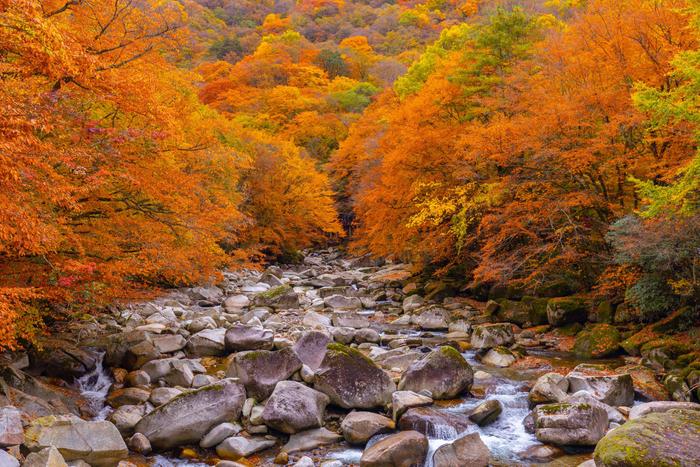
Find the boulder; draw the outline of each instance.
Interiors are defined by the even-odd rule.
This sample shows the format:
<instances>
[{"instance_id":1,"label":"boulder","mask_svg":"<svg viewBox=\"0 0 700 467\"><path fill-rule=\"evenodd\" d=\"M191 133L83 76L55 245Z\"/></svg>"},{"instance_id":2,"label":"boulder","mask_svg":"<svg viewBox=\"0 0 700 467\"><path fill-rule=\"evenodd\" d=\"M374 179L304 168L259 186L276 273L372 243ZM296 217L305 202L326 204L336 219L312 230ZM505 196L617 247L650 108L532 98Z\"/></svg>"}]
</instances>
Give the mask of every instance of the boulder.
<instances>
[{"instance_id":1,"label":"boulder","mask_svg":"<svg viewBox=\"0 0 700 467\"><path fill-rule=\"evenodd\" d=\"M495 421L499 416L502 413L503 407L500 401L496 399L491 399L480 404L469 412L469 418L470 420L480 426L485 426Z\"/></svg>"},{"instance_id":2,"label":"boulder","mask_svg":"<svg viewBox=\"0 0 700 467\"><path fill-rule=\"evenodd\" d=\"M585 322L588 316L588 305L586 301L577 297L560 297L550 299L547 304L547 315L548 323L553 326L563 326L568 324Z\"/></svg>"},{"instance_id":3,"label":"boulder","mask_svg":"<svg viewBox=\"0 0 700 467\"><path fill-rule=\"evenodd\" d=\"M382 415L371 412L357 411L353 411L344 418L341 424L341 430L346 441L351 444L360 445L366 444L369 439L378 434L392 431L395 427L394 421Z\"/></svg>"},{"instance_id":4,"label":"boulder","mask_svg":"<svg viewBox=\"0 0 700 467\"><path fill-rule=\"evenodd\" d=\"M13 456L4 450L0 450L0 466L5 467L20 467L19 461ZM25 465L29 465L29 467L40 467L36 464L27 464L25 460ZM56 467L61 467L66 464L64 464L56 465ZM38 455L38 453L31 453L30 455ZM48 449L52 449L57 452L59 452L53 448L46 448ZM44 463L43 465L45 466L48 464Z\"/></svg>"},{"instance_id":5,"label":"boulder","mask_svg":"<svg viewBox=\"0 0 700 467\"><path fill-rule=\"evenodd\" d=\"M516 324L521 327L530 322L530 307L526 302L506 299L498 300L499 306L495 314L497 320Z\"/></svg>"},{"instance_id":6,"label":"boulder","mask_svg":"<svg viewBox=\"0 0 700 467\"><path fill-rule=\"evenodd\" d=\"M660 401L655 401L646 403L638 404L631 408L628 418L631 420L637 419L650 413L662 413L676 409L700 411L700 404L691 402Z\"/></svg>"},{"instance_id":7,"label":"boulder","mask_svg":"<svg viewBox=\"0 0 700 467\"><path fill-rule=\"evenodd\" d=\"M206 449L214 447L222 442L226 439L235 435L242 431L242 427L237 423L224 422L214 427L201 439L199 446Z\"/></svg>"},{"instance_id":8,"label":"boulder","mask_svg":"<svg viewBox=\"0 0 700 467\"><path fill-rule=\"evenodd\" d=\"M343 295L332 295L324 298L324 305L335 310L358 310L362 309L362 303L360 299L356 297L347 297Z\"/></svg>"},{"instance_id":9,"label":"boulder","mask_svg":"<svg viewBox=\"0 0 700 467\"><path fill-rule=\"evenodd\" d=\"M346 409L353 408L363 409L380 408L388 405L391 401L391 395L397 388L389 375L379 368L367 357L357 350L337 343L327 345L327 352L316 375L314 384L316 389L328 395L334 404Z\"/></svg>"},{"instance_id":10,"label":"boulder","mask_svg":"<svg viewBox=\"0 0 700 467\"><path fill-rule=\"evenodd\" d=\"M425 300L422 296L415 294L407 297L403 300L402 306L404 313L409 313L419 308L424 305Z\"/></svg>"},{"instance_id":11,"label":"boulder","mask_svg":"<svg viewBox=\"0 0 700 467\"><path fill-rule=\"evenodd\" d=\"M474 328L471 339L471 344L474 349L485 349L500 346L510 346L514 341L514 337L512 325L508 323L497 323L495 324L487 324L476 326Z\"/></svg>"},{"instance_id":12,"label":"boulder","mask_svg":"<svg viewBox=\"0 0 700 467\"><path fill-rule=\"evenodd\" d=\"M294 351L303 364L307 365L311 370L317 370L320 366L326 354L327 345L333 341L327 334L319 331L309 331L302 334L293 347Z\"/></svg>"},{"instance_id":13,"label":"boulder","mask_svg":"<svg viewBox=\"0 0 700 467\"><path fill-rule=\"evenodd\" d=\"M262 437L252 437L234 436L226 439L216 447L216 452L218 456L227 459L238 459L250 456L256 453L272 447L276 444L275 440Z\"/></svg>"},{"instance_id":14,"label":"boulder","mask_svg":"<svg viewBox=\"0 0 700 467\"><path fill-rule=\"evenodd\" d=\"M225 334L225 348L227 352L234 352L252 350L273 350L274 332L260 327L237 324L228 329Z\"/></svg>"},{"instance_id":15,"label":"boulder","mask_svg":"<svg viewBox=\"0 0 700 467\"><path fill-rule=\"evenodd\" d=\"M98 361L98 354L93 351L79 347L73 342L64 339L48 338L42 340L39 345L29 353L29 357L31 366L34 371L49 376L63 378L68 380L79 377L95 369Z\"/></svg>"},{"instance_id":16,"label":"boulder","mask_svg":"<svg viewBox=\"0 0 700 467\"><path fill-rule=\"evenodd\" d=\"M617 374L612 373L597 365L580 364L571 371L567 376L570 392L586 391L590 393L598 400L608 405L615 406L632 406L634 399L634 389L632 379L629 373Z\"/></svg>"},{"instance_id":17,"label":"boulder","mask_svg":"<svg viewBox=\"0 0 700 467\"><path fill-rule=\"evenodd\" d=\"M223 303L224 307L228 310L242 309L250 305L250 301L247 295L240 294L240 295L229 296L225 299Z\"/></svg>"},{"instance_id":18,"label":"boulder","mask_svg":"<svg viewBox=\"0 0 700 467\"><path fill-rule=\"evenodd\" d=\"M22 467L68 467L68 465L58 449L52 446L49 446L37 452L33 452L28 455ZM15 458L14 463L11 459L7 466L14 465L19 466L19 463ZM4 463L1 466L6 467Z\"/></svg>"},{"instance_id":19,"label":"boulder","mask_svg":"<svg viewBox=\"0 0 700 467\"><path fill-rule=\"evenodd\" d=\"M414 431L404 431L384 438L364 450L360 462L360 467L415 467L423 465L428 451L428 441L425 435Z\"/></svg>"},{"instance_id":20,"label":"boulder","mask_svg":"<svg viewBox=\"0 0 700 467\"><path fill-rule=\"evenodd\" d=\"M150 442L142 433L136 433L128 439L128 444L129 448L136 453L146 455L150 453L152 449Z\"/></svg>"},{"instance_id":21,"label":"boulder","mask_svg":"<svg viewBox=\"0 0 700 467\"><path fill-rule=\"evenodd\" d=\"M501 346L499 346L488 350L486 354L481 358L481 362L486 365L503 368L511 366L517 359L516 355L508 349Z\"/></svg>"},{"instance_id":22,"label":"boulder","mask_svg":"<svg viewBox=\"0 0 700 467\"><path fill-rule=\"evenodd\" d=\"M583 330L577 335L573 350L576 355L585 358L602 358L616 353L620 348L621 337L619 331L615 327L608 324L598 324Z\"/></svg>"},{"instance_id":23,"label":"boulder","mask_svg":"<svg viewBox=\"0 0 700 467\"><path fill-rule=\"evenodd\" d=\"M144 434L149 440L155 449L167 449L186 444L196 444L215 426L221 423L239 419L246 396L243 386L234 380L226 379L211 385L181 394L165 404L155 409L144 417L135 427L135 431Z\"/></svg>"},{"instance_id":24,"label":"boulder","mask_svg":"<svg viewBox=\"0 0 700 467\"><path fill-rule=\"evenodd\" d=\"M145 414L145 405L122 405L108 416L108 420L114 424L122 435L127 435L133 432L133 429Z\"/></svg>"},{"instance_id":25,"label":"boulder","mask_svg":"<svg viewBox=\"0 0 700 467\"><path fill-rule=\"evenodd\" d=\"M111 391L107 397L107 402L111 407L117 408L123 405L137 405L146 402L150 396L150 391L139 388L121 388Z\"/></svg>"},{"instance_id":26,"label":"boulder","mask_svg":"<svg viewBox=\"0 0 700 467\"><path fill-rule=\"evenodd\" d=\"M258 294L255 298L255 303L258 305L271 307L277 309L293 309L299 307L299 296L290 286L285 285L283 286L273 287L266 291Z\"/></svg>"},{"instance_id":27,"label":"boulder","mask_svg":"<svg viewBox=\"0 0 700 467\"><path fill-rule=\"evenodd\" d=\"M0 407L0 447L7 447L22 444L24 441L24 430L22 422L22 412L13 406Z\"/></svg>"},{"instance_id":28,"label":"boulder","mask_svg":"<svg viewBox=\"0 0 700 467\"><path fill-rule=\"evenodd\" d=\"M355 342L359 344L364 343L379 343L381 339L379 332L371 328L364 328L362 329L358 329L354 334L354 338Z\"/></svg>"},{"instance_id":29,"label":"boulder","mask_svg":"<svg viewBox=\"0 0 700 467\"><path fill-rule=\"evenodd\" d=\"M433 399L427 396L411 391L397 391L392 394L392 416L394 421L398 421L403 414L408 410L412 408L429 406L433 404Z\"/></svg>"},{"instance_id":30,"label":"boulder","mask_svg":"<svg viewBox=\"0 0 700 467\"><path fill-rule=\"evenodd\" d=\"M369 320L366 317L353 312L335 312L332 318L332 322L335 327L346 327L350 328L359 329L367 328L370 324Z\"/></svg>"},{"instance_id":31,"label":"boulder","mask_svg":"<svg viewBox=\"0 0 700 467\"><path fill-rule=\"evenodd\" d=\"M262 415L263 422L268 426L284 433L291 434L308 429L322 426L326 407L330 400L327 395L294 381L280 381L276 386L272 394L265 405Z\"/></svg>"},{"instance_id":32,"label":"boulder","mask_svg":"<svg viewBox=\"0 0 700 467\"><path fill-rule=\"evenodd\" d=\"M226 330L221 328L215 329L205 329L196 333L189 338L187 345L187 353L195 357L210 356L221 356L225 354L225 336Z\"/></svg>"},{"instance_id":33,"label":"boulder","mask_svg":"<svg viewBox=\"0 0 700 467\"><path fill-rule=\"evenodd\" d=\"M441 308L433 307L425 310L419 314L411 317L411 322L424 330L442 330L448 328L449 312Z\"/></svg>"},{"instance_id":34,"label":"boulder","mask_svg":"<svg viewBox=\"0 0 700 467\"><path fill-rule=\"evenodd\" d=\"M149 402L155 407L162 405L170 401L183 392L182 390L174 388L169 388L163 387L161 388L155 388L151 393L149 398Z\"/></svg>"},{"instance_id":35,"label":"boulder","mask_svg":"<svg viewBox=\"0 0 700 467\"><path fill-rule=\"evenodd\" d=\"M563 401L566 398L569 387L569 381L563 376L557 373L552 372L539 377L533 386L529 393L528 398L532 405L544 404Z\"/></svg>"},{"instance_id":36,"label":"boulder","mask_svg":"<svg viewBox=\"0 0 700 467\"><path fill-rule=\"evenodd\" d=\"M81 459L94 466L112 466L128 456L128 449L117 428L111 423L107 421L85 421L73 415L41 417L32 421L25 431L25 445L31 452L37 452L49 447L56 447L66 461L71 461Z\"/></svg>"},{"instance_id":37,"label":"boulder","mask_svg":"<svg viewBox=\"0 0 700 467\"><path fill-rule=\"evenodd\" d=\"M291 347L276 351L268 351L262 350L242 352L237 354L230 364L227 373L228 377L237 377L246 389L248 397L252 397L260 401L269 398L278 382L288 379L296 372L301 369L302 363Z\"/></svg>"},{"instance_id":38,"label":"boulder","mask_svg":"<svg viewBox=\"0 0 700 467\"><path fill-rule=\"evenodd\" d=\"M433 438L446 439L453 438L466 431L474 429L474 423L470 421L467 414L454 412L450 412L431 407L420 407L407 410L402 416L398 423L399 430L414 430Z\"/></svg>"},{"instance_id":39,"label":"boulder","mask_svg":"<svg viewBox=\"0 0 700 467\"><path fill-rule=\"evenodd\" d=\"M169 335L154 337L152 341L155 348L159 353L163 354L176 352L185 348L188 341L182 336L178 334L173 335Z\"/></svg>"},{"instance_id":40,"label":"boulder","mask_svg":"<svg viewBox=\"0 0 700 467\"><path fill-rule=\"evenodd\" d=\"M571 446L594 446L605 434L608 428L608 414L602 407L585 403L559 403L542 405L535 408L534 412L535 434L538 440L544 443Z\"/></svg>"},{"instance_id":41,"label":"boulder","mask_svg":"<svg viewBox=\"0 0 700 467\"><path fill-rule=\"evenodd\" d=\"M666 412L652 413L633 419L609 432L596 446L594 454L595 464L600 467L645 466L700 466L700 449L697 449L700 441L700 410L673 409Z\"/></svg>"},{"instance_id":42,"label":"boulder","mask_svg":"<svg viewBox=\"0 0 700 467\"><path fill-rule=\"evenodd\" d=\"M470 365L458 351L451 347L445 346L431 352L424 358L413 363L404 374L399 383L399 389L417 392L428 391L432 394L433 399L452 399L469 390L473 381L473 371Z\"/></svg>"},{"instance_id":43,"label":"boulder","mask_svg":"<svg viewBox=\"0 0 700 467\"><path fill-rule=\"evenodd\" d=\"M457 439L451 443L440 446L435 452L432 459L434 467L488 467L490 460L490 452L478 433L471 433Z\"/></svg>"},{"instance_id":44,"label":"boulder","mask_svg":"<svg viewBox=\"0 0 700 467\"><path fill-rule=\"evenodd\" d=\"M307 311L302 321L303 325L313 329L321 329L332 326L331 318L316 312L312 311Z\"/></svg>"},{"instance_id":45,"label":"boulder","mask_svg":"<svg viewBox=\"0 0 700 467\"><path fill-rule=\"evenodd\" d=\"M319 428L305 431L291 435L287 443L282 448L282 452L291 453L301 451L309 451L321 446L338 443L343 440L343 436L324 428Z\"/></svg>"}]
</instances>

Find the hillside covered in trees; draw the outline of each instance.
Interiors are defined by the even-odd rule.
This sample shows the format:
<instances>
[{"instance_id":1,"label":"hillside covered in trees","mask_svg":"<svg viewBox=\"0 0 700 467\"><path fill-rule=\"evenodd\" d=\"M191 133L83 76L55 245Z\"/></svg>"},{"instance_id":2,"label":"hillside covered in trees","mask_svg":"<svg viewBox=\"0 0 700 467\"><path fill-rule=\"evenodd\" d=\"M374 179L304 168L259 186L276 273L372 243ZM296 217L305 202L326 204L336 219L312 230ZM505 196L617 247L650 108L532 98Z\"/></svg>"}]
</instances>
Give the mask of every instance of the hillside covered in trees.
<instances>
[{"instance_id":1,"label":"hillside covered in trees","mask_svg":"<svg viewBox=\"0 0 700 467\"><path fill-rule=\"evenodd\" d=\"M30 336L43 317L87 310L134 292L207 280L219 270L276 258L291 260L300 249L345 238L353 251L410 261L428 274L444 278L450 287L486 298L492 290L507 288L509 294L582 293L628 307L641 321L657 319L683 304L697 304L698 292L697 4L685 0L497 1L454 0L408 1L312 0L296 1L55 1L7 0L2 3L2 182L0 217L3 343Z\"/></svg>"}]
</instances>

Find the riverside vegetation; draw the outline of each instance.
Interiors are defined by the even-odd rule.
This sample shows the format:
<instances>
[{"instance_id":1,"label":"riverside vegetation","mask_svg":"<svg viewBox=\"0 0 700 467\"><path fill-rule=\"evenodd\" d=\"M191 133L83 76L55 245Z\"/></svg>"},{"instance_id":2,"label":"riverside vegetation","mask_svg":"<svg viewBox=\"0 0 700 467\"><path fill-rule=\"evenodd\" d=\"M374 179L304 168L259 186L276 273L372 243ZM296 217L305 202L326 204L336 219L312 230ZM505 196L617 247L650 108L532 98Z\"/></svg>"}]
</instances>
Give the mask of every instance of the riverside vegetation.
<instances>
[{"instance_id":1,"label":"riverside vegetation","mask_svg":"<svg viewBox=\"0 0 700 467\"><path fill-rule=\"evenodd\" d=\"M240 0L0 0L0 361L0 466L282 465L337 467L528 465L617 466L700 465L700 243L698 121L700 3L696 0Z\"/></svg>"}]
</instances>

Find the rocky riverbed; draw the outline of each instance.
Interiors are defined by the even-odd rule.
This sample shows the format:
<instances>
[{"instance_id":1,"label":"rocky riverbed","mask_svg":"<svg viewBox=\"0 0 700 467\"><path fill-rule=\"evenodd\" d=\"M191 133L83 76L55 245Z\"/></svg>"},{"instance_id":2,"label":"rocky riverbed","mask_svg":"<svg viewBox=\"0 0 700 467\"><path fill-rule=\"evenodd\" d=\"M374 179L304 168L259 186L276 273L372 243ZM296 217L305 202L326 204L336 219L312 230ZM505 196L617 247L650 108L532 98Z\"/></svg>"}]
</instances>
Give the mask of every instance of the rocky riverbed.
<instances>
[{"instance_id":1,"label":"rocky riverbed","mask_svg":"<svg viewBox=\"0 0 700 467\"><path fill-rule=\"evenodd\" d=\"M272 266L263 272L227 272L217 285L175 290L156 300L116 307L96 321L76 324L29 353L3 354L0 421L0 466L221 465L282 465L336 467L529 465L700 465L700 404L672 395L640 357L613 356L603 360L577 360L570 355L571 337L554 326L566 324L573 310L563 306L546 309L548 324L538 326L499 315L493 302L483 303L464 297L421 296L409 265L380 263L366 258L347 258L334 249L310 253L299 266ZM599 350L605 338L591 347Z\"/></svg>"}]
</instances>

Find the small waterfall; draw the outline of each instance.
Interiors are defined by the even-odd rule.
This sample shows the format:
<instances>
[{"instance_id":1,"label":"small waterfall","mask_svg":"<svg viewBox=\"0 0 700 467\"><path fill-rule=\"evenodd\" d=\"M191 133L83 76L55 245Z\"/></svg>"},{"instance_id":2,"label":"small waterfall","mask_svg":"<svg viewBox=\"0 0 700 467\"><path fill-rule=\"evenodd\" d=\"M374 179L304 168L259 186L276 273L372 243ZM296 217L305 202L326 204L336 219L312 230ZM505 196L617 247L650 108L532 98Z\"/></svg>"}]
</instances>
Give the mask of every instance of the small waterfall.
<instances>
[{"instance_id":1,"label":"small waterfall","mask_svg":"<svg viewBox=\"0 0 700 467\"><path fill-rule=\"evenodd\" d=\"M95 414L94 420L104 420L111 412L111 408L105 403L109 390L113 383L111 376L108 371L104 366L104 354L100 354L96 368L77 379L76 382L77 387L81 394L89 403L91 408Z\"/></svg>"}]
</instances>

